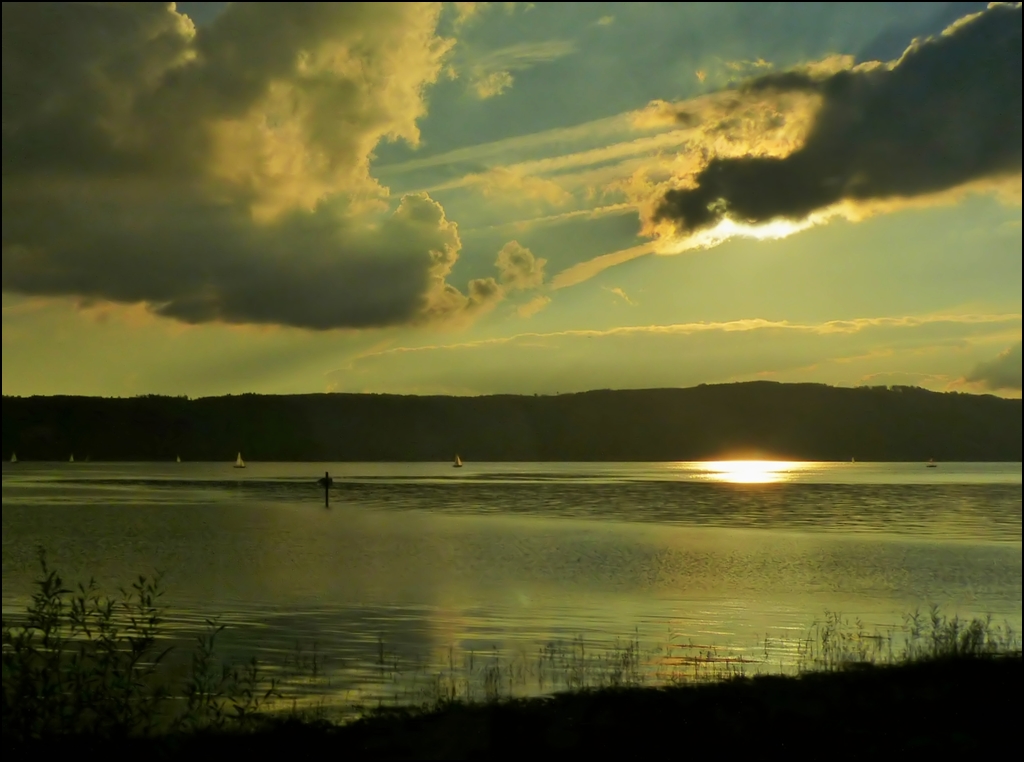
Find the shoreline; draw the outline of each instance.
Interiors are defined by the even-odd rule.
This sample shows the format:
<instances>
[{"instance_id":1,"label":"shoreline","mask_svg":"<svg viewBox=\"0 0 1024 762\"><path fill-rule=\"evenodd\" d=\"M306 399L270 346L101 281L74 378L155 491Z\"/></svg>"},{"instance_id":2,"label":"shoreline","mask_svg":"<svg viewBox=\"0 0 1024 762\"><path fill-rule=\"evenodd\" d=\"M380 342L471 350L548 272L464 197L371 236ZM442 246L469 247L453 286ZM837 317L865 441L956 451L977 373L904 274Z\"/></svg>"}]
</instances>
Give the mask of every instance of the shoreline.
<instances>
[{"instance_id":1,"label":"shoreline","mask_svg":"<svg viewBox=\"0 0 1024 762\"><path fill-rule=\"evenodd\" d=\"M557 694L551 697L475 703L449 703L430 710L401 709L383 710L343 726L315 720L270 720L248 730L199 732L116 740L82 736L17 745L4 742L5 750L25 755L94 752L106 759L242 756L249 759L277 759L329 753L352 759L465 759L534 758L538 755L594 759L699 753L718 757L755 756L760 759L893 757L930 759L998 751L1019 741L1021 653L999 655L933 659L890 666L850 665L837 671L808 673L798 676L738 677L714 683L662 688L609 688Z\"/></svg>"}]
</instances>

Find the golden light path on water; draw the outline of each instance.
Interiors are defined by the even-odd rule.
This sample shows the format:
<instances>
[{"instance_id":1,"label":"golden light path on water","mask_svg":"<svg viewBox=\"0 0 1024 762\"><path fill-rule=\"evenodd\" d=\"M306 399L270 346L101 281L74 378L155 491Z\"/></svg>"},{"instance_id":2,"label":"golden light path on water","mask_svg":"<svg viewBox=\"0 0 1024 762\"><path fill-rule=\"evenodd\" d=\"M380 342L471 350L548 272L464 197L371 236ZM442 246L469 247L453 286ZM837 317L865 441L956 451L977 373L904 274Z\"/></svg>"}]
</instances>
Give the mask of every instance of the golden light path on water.
<instances>
[{"instance_id":1,"label":"golden light path on water","mask_svg":"<svg viewBox=\"0 0 1024 762\"><path fill-rule=\"evenodd\" d=\"M902 614L936 603L946 617L987 617L1020 628L1020 465L794 461L778 452L722 448L713 460L651 463L565 464L470 463L453 473L450 463L350 464L252 463L240 474L229 463L3 464L3 604L5 617L23 612L32 599L36 544L44 544L69 582L97 575L107 591L149 569L170 569L168 634L185 660L207 617L229 626L222 644L231 660L259 658L291 704L348 718L361 706L493 695L500 671L501 696L524 697L625 678L659 683L743 673L794 672L807 662L807 638L826 611L841 611L858 643L881 643L891 630L897 649L907 635ZM314 478L329 468L337 483L349 482L325 510ZM313 676L305 671L313 658L324 667Z\"/></svg>"},{"instance_id":2,"label":"golden light path on water","mask_svg":"<svg viewBox=\"0 0 1024 762\"><path fill-rule=\"evenodd\" d=\"M707 462L700 464L706 472L701 476L709 481L743 484L762 484L792 481L799 472L805 470L813 464L807 462L759 460L725 460Z\"/></svg>"}]
</instances>

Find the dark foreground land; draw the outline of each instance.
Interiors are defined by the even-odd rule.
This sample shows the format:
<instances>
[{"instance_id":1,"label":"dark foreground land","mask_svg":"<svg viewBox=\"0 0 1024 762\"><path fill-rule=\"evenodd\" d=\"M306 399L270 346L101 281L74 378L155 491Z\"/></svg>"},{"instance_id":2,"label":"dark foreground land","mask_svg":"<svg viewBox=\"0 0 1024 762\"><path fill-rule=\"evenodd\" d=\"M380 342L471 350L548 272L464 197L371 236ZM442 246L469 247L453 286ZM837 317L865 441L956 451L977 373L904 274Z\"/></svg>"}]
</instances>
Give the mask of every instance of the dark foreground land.
<instances>
[{"instance_id":1,"label":"dark foreground land","mask_svg":"<svg viewBox=\"0 0 1024 762\"><path fill-rule=\"evenodd\" d=\"M57 754L132 759L290 759L295 758L388 759L688 758L815 759L944 759L999 755L1020 745L1022 660L1020 655L937 660L886 667L854 667L835 672L807 674L799 678L761 677L685 687L612 689L490 704L452 705L426 713L388 712L346 726L290 721L247 732L207 733L116 742L77 738L48 746L6 747L23 758L45 759Z\"/></svg>"},{"instance_id":2,"label":"dark foreground land","mask_svg":"<svg viewBox=\"0 0 1024 762\"><path fill-rule=\"evenodd\" d=\"M932 392L912 387L835 388L823 385L752 382L673 389L597 391L549 396L432 397L360 394L248 395L194 399L150 396L125 399L77 397L2 398L2 443L4 459L67 461L72 453L77 460L136 461L233 461L239 450L250 461L448 461L458 452L467 461L672 461L759 455L807 460L914 461L1020 461L1022 457L1022 401L983 395Z\"/></svg>"}]
</instances>

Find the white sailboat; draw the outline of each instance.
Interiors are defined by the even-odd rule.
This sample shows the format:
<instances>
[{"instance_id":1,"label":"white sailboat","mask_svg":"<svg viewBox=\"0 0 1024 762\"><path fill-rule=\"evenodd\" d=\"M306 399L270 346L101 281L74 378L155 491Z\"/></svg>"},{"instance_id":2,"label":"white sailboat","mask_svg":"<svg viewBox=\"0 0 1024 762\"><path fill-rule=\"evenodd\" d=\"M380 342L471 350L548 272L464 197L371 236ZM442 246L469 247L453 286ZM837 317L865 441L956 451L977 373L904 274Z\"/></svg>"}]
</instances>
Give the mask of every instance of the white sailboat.
<instances>
[{"instance_id":1,"label":"white sailboat","mask_svg":"<svg viewBox=\"0 0 1024 762\"><path fill-rule=\"evenodd\" d=\"M181 460L180 455L177 455L176 458L176 462L180 464L181 462Z\"/></svg>"},{"instance_id":2,"label":"white sailboat","mask_svg":"<svg viewBox=\"0 0 1024 762\"><path fill-rule=\"evenodd\" d=\"M237 456L236 460L234 464L234 468L245 468L246 464L242 458L240 451Z\"/></svg>"},{"instance_id":3,"label":"white sailboat","mask_svg":"<svg viewBox=\"0 0 1024 762\"><path fill-rule=\"evenodd\" d=\"M454 458L453 467L458 468L462 468L463 464L459 455L457 453Z\"/></svg>"},{"instance_id":4,"label":"white sailboat","mask_svg":"<svg viewBox=\"0 0 1024 762\"><path fill-rule=\"evenodd\" d=\"M17 457L16 452L12 452L12 454L10 460L11 463L17 463L18 461Z\"/></svg>"},{"instance_id":5,"label":"white sailboat","mask_svg":"<svg viewBox=\"0 0 1024 762\"><path fill-rule=\"evenodd\" d=\"M72 463L76 462L75 461L73 453L72 453L69 458L69 462Z\"/></svg>"}]
</instances>

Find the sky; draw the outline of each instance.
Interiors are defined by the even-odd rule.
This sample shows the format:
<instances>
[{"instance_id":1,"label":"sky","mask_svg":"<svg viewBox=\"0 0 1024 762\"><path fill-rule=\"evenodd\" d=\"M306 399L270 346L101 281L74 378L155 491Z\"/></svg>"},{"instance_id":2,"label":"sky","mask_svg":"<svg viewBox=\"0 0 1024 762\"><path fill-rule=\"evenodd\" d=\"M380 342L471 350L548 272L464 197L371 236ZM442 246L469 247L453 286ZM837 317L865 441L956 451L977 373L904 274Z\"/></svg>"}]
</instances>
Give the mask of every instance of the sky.
<instances>
[{"instance_id":1,"label":"sky","mask_svg":"<svg viewBox=\"0 0 1024 762\"><path fill-rule=\"evenodd\" d=\"M4 4L3 9L2 394L209 395L248 393L555 394L592 389L674 387L761 379L849 386L914 385L936 390L1021 396L1021 5L950 3L802 3Z\"/></svg>"}]
</instances>

